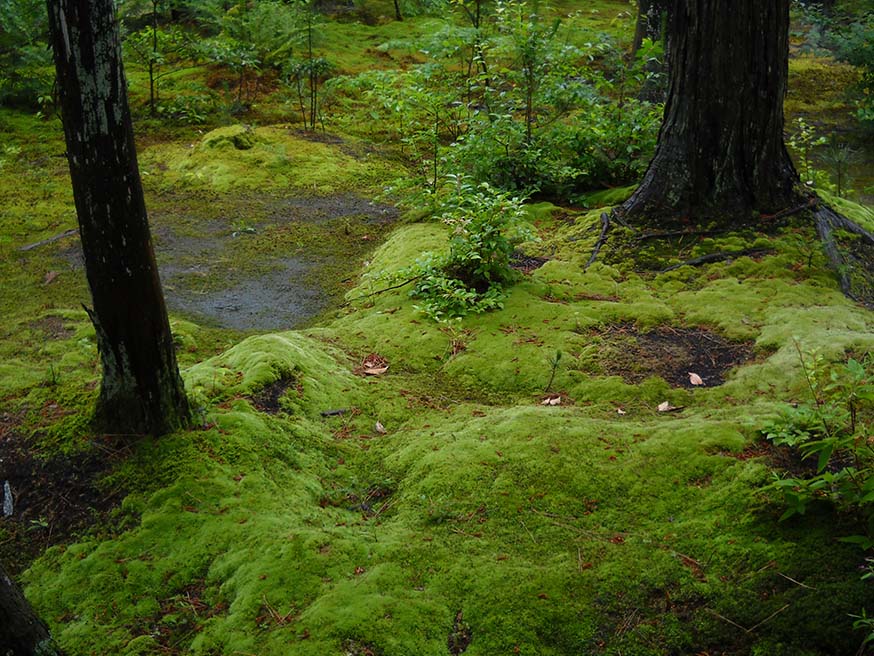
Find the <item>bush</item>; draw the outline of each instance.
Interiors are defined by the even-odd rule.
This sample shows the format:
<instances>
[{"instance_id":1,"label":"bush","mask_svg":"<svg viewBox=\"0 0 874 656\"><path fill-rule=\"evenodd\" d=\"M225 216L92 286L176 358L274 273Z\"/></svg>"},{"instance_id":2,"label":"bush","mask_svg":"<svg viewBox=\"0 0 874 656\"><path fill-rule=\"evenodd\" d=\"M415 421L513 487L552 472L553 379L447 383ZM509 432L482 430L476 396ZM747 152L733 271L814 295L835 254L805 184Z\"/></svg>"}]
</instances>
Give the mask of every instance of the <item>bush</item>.
<instances>
[{"instance_id":1,"label":"bush","mask_svg":"<svg viewBox=\"0 0 874 656\"><path fill-rule=\"evenodd\" d=\"M781 519L804 513L811 503L818 500L829 501L841 510L858 513L865 523L866 535L852 536L844 540L859 543L867 548L874 547L874 434L871 430L871 423L874 419L874 375L871 358L867 355L863 360L849 359L844 363L825 363L822 358L802 359L812 403L787 408L781 418L767 426L762 432L776 445L784 445L798 450L803 459L816 461L815 467L808 478L787 477L777 474L771 488L781 494L788 507Z\"/></svg>"},{"instance_id":2,"label":"bush","mask_svg":"<svg viewBox=\"0 0 874 656\"><path fill-rule=\"evenodd\" d=\"M55 74L48 45L48 28L45 4L37 0L3 0L0 4L0 67L0 104L36 108L41 98L50 95Z\"/></svg>"},{"instance_id":3,"label":"bush","mask_svg":"<svg viewBox=\"0 0 874 656\"><path fill-rule=\"evenodd\" d=\"M461 317L471 313L479 313L502 307L505 287L516 279L518 274L510 265L510 257L517 245L532 238L533 234L526 221L522 199L498 190L486 183L473 184L468 177L448 176L449 190L440 200L441 220L451 229L449 253L444 256L428 254L412 268L400 273L399 277L417 279L411 295L420 301L418 308L433 320L440 320Z\"/></svg>"}]
</instances>

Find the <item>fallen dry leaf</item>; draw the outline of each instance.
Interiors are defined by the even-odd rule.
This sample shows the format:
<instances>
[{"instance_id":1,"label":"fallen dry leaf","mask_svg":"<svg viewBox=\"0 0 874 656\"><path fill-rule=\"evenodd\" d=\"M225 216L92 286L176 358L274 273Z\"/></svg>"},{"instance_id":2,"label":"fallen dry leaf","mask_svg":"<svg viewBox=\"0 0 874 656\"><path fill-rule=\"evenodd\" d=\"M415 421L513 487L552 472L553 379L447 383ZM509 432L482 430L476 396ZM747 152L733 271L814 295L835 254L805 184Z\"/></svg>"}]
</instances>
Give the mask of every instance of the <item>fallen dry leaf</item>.
<instances>
[{"instance_id":1,"label":"fallen dry leaf","mask_svg":"<svg viewBox=\"0 0 874 656\"><path fill-rule=\"evenodd\" d=\"M541 405L548 406L556 406L561 404L561 395L553 395L545 398L541 401Z\"/></svg>"},{"instance_id":2,"label":"fallen dry leaf","mask_svg":"<svg viewBox=\"0 0 874 656\"><path fill-rule=\"evenodd\" d=\"M616 410L617 414L621 416L626 415L627 413L625 410L620 407L619 406Z\"/></svg>"},{"instance_id":3,"label":"fallen dry leaf","mask_svg":"<svg viewBox=\"0 0 874 656\"><path fill-rule=\"evenodd\" d=\"M688 372L690 383L695 386L703 386L704 382L702 378L697 374L692 372Z\"/></svg>"},{"instance_id":4,"label":"fallen dry leaf","mask_svg":"<svg viewBox=\"0 0 874 656\"><path fill-rule=\"evenodd\" d=\"M60 274L59 272L55 271L50 271L45 274L43 285L47 285L53 282Z\"/></svg>"},{"instance_id":5,"label":"fallen dry leaf","mask_svg":"<svg viewBox=\"0 0 874 656\"><path fill-rule=\"evenodd\" d=\"M380 421L375 422L375 429L377 433L382 434L386 434L387 431Z\"/></svg>"},{"instance_id":6,"label":"fallen dry leaf","mask_svg":"<svg viewBox=\"0 0 874 656\"><path fill-rule=\"evenodd\" d=\"M369 353L363 360L361 366L357 371L365 375L377 376L385 373L389 367L389 363L387 359L376 353Z\"/></svg>"},{"instance_id":7,"label":"fallen dry leaf","mask_svg":"<svg viewBox=\"0 0 874 656\"><path fill-rule=\"evenodd\" d=\"M669 401L665 401L660 403L657 408L658 412L673 412L683 410L685 406L672 406Z\"/></svg>"}]
</instances>

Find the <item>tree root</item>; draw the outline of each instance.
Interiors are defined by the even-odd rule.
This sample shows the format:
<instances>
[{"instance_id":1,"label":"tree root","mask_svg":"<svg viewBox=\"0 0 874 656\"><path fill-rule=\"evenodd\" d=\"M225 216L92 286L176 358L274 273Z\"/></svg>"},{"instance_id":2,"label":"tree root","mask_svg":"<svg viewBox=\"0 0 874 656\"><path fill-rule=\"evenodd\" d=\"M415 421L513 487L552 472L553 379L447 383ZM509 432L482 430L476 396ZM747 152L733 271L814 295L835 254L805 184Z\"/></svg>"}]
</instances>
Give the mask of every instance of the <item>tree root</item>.
<instances>
[{"instance_id":1,"label":"tree root","mask_svg":"<svg viewBox=\"0 0 874 656\"><path fill-rule=\"evenodd\" d=\"M684 266L698 266L706 264L734 259L738 257L747 256L761 255L773 252L773 249L765 248L751 248L738 251L724 251L708 254L678 263L665 268L660 271L662 273L672 271L680 268Z\"/></svg>"},{"instance_id":2,"label":"tree root","mask_svg":"<svg viewBox=\"0 0 874 656\"><path fill-rule=\"evenodd\" d=\"M826 257L837 275L842 292L848 297L869 307L874 307L874 271L871 267L874 257L867 261L861 257L839 247L835 232L844 231L859 238L868 246L874 246L874 234L824 205L819 205L813 212L814 223Z\"/></svg>"},{"instance_id":3,"label":"tree root","mask_svg":"<svg viewBox=\"0 0 874 656\"><path fill-rule=\"evenodd\" d=\"M595 261L601 249L606 242L611 225L610 216L606 213L602 213L600 217L602 226L601 231L589 259L584 267L585 272Z\"/></svg>"},{"instance_id":4,"label":"tree root","mask_svg":"<svg viewBox=\"0 0 874 656\"><path fill-rule=\"evenodd\" d=\"M874 248L874 233L843 216L821 202L817 196L811 195L804 203L780 211L771 215L761 215L759 225L740 225L737 229L771 230L782 225L784 219L808 210L812 213L813 222L823 246L823 250L830 265L834 270L843 293L849 298L870 308L874 308L874 249L868 257L840 246L837 237L840 232L847 233L868 248ZM684 266L697 266L744 256L762 254L772 250L759 248L708 254L665 268L660 272L668 272ZM637 234L632 240L636 243L653 239L669 239L693 236L702 237L728 233L735 230L682 230L666 232ZM611 214L601 213L601 231L584 269L588 269L596 260L607 240L613 222L624 224L615 210Z\"/></svg>"}]
</instances>

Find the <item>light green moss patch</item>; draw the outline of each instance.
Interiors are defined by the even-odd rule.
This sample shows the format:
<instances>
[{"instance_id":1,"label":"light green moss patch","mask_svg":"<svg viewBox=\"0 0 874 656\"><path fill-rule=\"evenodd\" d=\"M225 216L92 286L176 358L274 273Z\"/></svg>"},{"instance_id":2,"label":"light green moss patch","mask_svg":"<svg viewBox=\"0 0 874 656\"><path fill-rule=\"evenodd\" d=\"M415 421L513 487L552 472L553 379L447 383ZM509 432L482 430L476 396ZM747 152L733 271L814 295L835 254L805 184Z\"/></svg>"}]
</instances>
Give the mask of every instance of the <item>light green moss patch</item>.
<instances>
[{"instance_id":1,"label":"light green moss patch","mask_svg":"<svg viewBox=\"0 0 874 656\"><path fill-rule=\"evenodd\" d=\"M833 124L844 122L853 111L852 106L848 103L847 89L859 81L859 71L851 65L834 61L832 58L820 57L811 54L791 58L789 62L789 77L788 90L784 106L787 116L793 117L799 115L815 118L817 122L826 121Z\"/></svg>"},{"instance_id":2,"label":"light green moss patch","mask_svg":"<svg viewBox=\"0 0 874 656\"><path fill-rule=\"evenodd\" d=\"M298 193L321 195L355 189L359 191L378 189L385 180L397 174L396 167L366 153L359 158L344 153L339 145L306 139L290 129L279 127L253 128L237 125L210 131L197 143L187 145L157 145L147 148L141 156L141 167L150 185L166 188L171 186L202 187L216 191L293 189Z\"/></svg>"}]
</instances>

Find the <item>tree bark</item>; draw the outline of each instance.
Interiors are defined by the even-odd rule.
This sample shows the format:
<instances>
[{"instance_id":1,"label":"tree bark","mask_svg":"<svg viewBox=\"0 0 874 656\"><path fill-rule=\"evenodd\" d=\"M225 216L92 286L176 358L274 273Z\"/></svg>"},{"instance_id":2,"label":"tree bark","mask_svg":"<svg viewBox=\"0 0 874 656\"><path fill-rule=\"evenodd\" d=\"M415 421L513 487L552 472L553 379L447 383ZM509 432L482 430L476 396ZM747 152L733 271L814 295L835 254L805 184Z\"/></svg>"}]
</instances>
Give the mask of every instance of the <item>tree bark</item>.
<instances>
[{"instance_id":1,"label":"tree bark","mask_svg":"<svg viewBox=\"0 0 874 656\"><path fill-rule=\"evenodd\" d=\"M640 187L618 211L628 222L653 225L687 223L728 227L749 222L760 213L771 213L798 203L797 175L784 145L782 105L787 86L788 57L789 0L674 0L669 7L667 25L667 61L670 79L668 98L656 152Z\"/></svg>"},{"instance_id":2,"label":"tree bark","mask_svg":"<svg viewBox=\"0 0 874 656\"><path fill-rule=\"evenodd\" d=\"M0 653L4 656L60 656L60 652L52 640L46 626L36 615L19 588L0 564Z\"/></svg>"},{"instance_id":3,"label":"tree bark","mask_svg":"<svg viewBox=\"0 0 874 656\"><path fill-rule=\"evenodd\" d=\"M113 0L47 0L49 18L70 171L87 275L94 307L89 313L95 327L104 375L95 414L96 425L106 432L120 434L163 434L188 423L190 411L177 363L152 245L137 162Z\"/></svg>"},{"instance_id":4,"label":"tree bark","mask_svg":"<svg viewBox=\"0 0 874 656\"><path fill-rule=\"evenodd\" d=\"M635 30L632 45L631 55L634 56L640 48L644 39L648 38L653 41L658 41L662 39L663 23L663 18L666 11L666 4L667 0L639 0L638 5L638 11Z\"/></svg>"}]
</instances>

